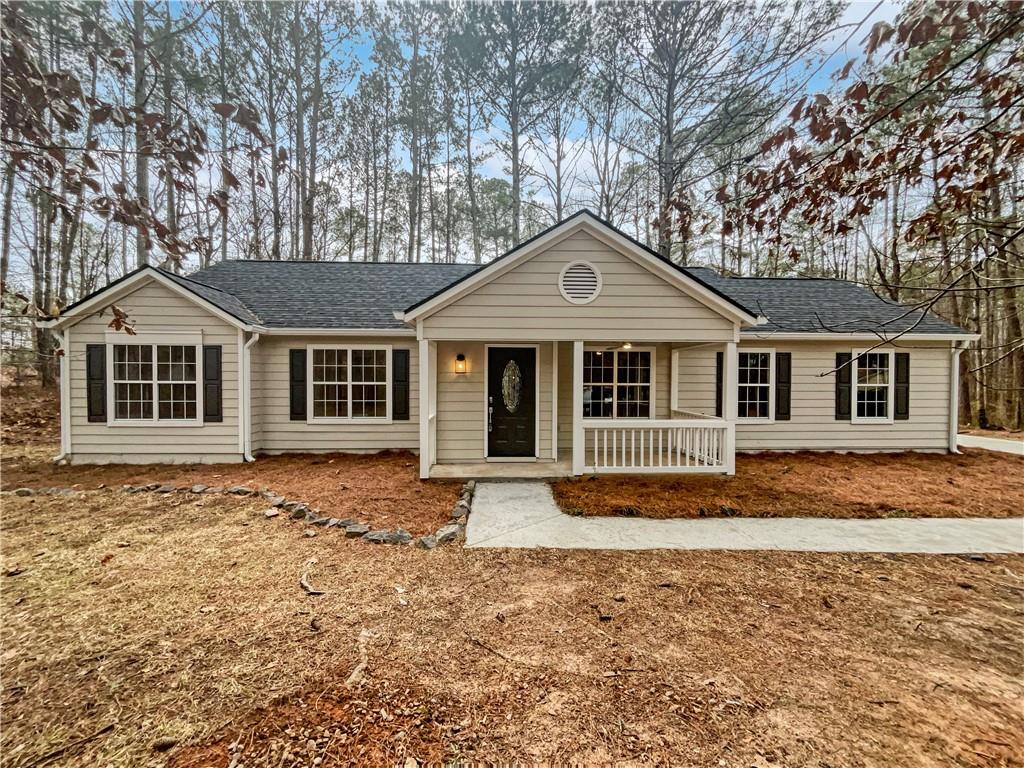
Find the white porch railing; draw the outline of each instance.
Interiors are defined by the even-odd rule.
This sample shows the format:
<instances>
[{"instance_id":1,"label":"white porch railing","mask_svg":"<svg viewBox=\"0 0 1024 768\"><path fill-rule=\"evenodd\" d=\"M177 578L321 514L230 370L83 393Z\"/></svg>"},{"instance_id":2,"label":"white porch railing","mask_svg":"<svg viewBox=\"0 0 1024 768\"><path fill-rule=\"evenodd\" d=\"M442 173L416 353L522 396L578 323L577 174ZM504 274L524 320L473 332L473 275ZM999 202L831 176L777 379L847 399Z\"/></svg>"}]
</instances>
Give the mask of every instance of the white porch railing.
<instances>
[{"instance_id":1,"label":"white porch railing","mask_svg":"<svg viewBox=\"0 0 1024 768\"><path fill-rule=\"evenodd\" d=\"M699 419L637 420L602 419L585 420L583 424L585 473L721 473L729 470L733 462L734 425L722 419Z\"/></svg>"}]
</instances>

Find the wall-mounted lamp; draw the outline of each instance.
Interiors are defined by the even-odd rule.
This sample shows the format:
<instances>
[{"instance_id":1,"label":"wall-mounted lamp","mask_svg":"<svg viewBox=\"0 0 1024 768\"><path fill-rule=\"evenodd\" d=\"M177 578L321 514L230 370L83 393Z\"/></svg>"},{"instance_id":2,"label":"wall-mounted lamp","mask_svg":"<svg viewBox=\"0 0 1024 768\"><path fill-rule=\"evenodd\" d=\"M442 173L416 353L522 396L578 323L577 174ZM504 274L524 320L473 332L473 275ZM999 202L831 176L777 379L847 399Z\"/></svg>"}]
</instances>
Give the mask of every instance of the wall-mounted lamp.
<instances>
[{"instance_id":1,"label":"wall-mounted lamp","mask_svg":"<svg viewBox=\"0 0 1024 768\"><path fill-rule=\"evenodd\" d=\"M455 373L460 374L465 374L467 371L467 363L465 355L461 353L457 353L455 360Z\"/></svg>"}]
</instances>

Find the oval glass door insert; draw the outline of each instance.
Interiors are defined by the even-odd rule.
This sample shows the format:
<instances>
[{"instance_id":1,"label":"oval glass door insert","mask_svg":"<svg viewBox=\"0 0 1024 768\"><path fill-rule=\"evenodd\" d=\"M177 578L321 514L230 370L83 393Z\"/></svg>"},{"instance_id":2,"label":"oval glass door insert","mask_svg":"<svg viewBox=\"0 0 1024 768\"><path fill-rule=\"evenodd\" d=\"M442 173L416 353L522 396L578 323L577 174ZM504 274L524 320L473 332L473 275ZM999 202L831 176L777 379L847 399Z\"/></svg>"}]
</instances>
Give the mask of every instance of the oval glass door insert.
<instances>
[{"instance_id":1,"label":"oval glass door insert","mask_svg":"<svg viewBox=\"0 0 1024 768\"><path fill-rule=\"evenodd\" d=\"M502 394L504 403L507 410L510 414L514 414L520 405L522 384L522 378L520 368L514 360L509 360L504 369L502 377Z\"/></svg>"}]
</instances>

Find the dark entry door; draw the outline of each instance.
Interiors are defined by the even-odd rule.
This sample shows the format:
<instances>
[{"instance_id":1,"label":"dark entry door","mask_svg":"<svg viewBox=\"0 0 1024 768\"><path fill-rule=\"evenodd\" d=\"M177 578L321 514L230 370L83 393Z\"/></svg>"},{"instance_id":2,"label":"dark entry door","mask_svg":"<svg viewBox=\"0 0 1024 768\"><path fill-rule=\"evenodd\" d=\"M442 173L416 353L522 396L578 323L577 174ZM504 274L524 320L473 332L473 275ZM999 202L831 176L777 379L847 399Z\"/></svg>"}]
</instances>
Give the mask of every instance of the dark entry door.
<instances>
[{"instance_id":1,"label":"dark entry door","mask_svg":"<svg viewBox=\"0 0 1024 768\"><path fill-rule=\"evenodd\" d=\"M534 457L536 449L536 348L492 347L488 349L488 457Z\"/></svg>"}]
</instances>

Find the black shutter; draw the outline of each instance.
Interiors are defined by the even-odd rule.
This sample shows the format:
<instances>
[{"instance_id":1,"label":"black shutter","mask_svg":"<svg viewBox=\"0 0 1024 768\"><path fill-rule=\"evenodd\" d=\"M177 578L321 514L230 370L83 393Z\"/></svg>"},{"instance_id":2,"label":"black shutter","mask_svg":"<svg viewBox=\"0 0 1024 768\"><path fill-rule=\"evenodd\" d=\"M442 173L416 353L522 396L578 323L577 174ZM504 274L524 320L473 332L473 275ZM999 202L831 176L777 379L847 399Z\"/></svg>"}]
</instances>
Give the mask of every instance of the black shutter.
<instances>
[{"instance_id":1,"label":"black shutter","mask_svg":"<svg viewBox=\"0 0 1024 768\"><path fill-rule=\"evenodd\" d=\"M393 349L392 354L392 419L404 421L410 419L410 351L406 349Z\"/></svg>"},{"instance_id":2,"label":"black shutter","mask_svg":"<svg viewBox=\"0 0 1024 768\"><path fill-rule=\"evenodd\" d=\"M775 419L781 421L788 421L791 417L791 352L775 353Z\"/></svg>"},{"instance_id":3,"label":"black shutter","mask_svg":"<svg viewBox=\"0 0 1024 768\"><path fill-rule=\"evenodd\" d=\"M851 420L851 388L853 363L851 353L836 353L835 360L836 373L835 392L835 420Z\"/></svg>"},{"instance_id":4,"label":"black shutter","mask_svg":"<svg viewBox=\"0 0 1024 768\"><path fill-rule=\"evenodd\" d=\"M289 354L289 382L290 404L290 420L306 421L307 416L306 387L306 349L290 349Z\"/></svg>"},{"instance_id":5,"label":"black shutter","mask_svg":"<svg viewBox=\"0 0 1024 768\"><path fill-rule=\"evenodd\" d=\"M715 381L715 417L722 417L723 413L723 364L724 356L722 352L716 352L716 358Z\"/></svg>"},{"instance_id":6,"label":"black shutter","mask_svg":"<svg viewBox=\"0 0 1024 768\"><path fill-rule=\"evenodd\" d=\"M223 422L222 394L223 390L222 371L222 347L218 345L202 346L203 361L203 422Z\"/></svg>"},{"instance_id":7,"label":"black shutter","mask_svg":"<svg viewBox=\"0 0 1024 768\"><path fill-rule=\"evenodd\" d=\"M895 353L894 391L894 420L909 420L909 407L910 367L909 353Z\"/></svg>"},{"instance_id":8,"label":"black shutter","mask_svg":"<svg viewBox=\"0 0 1024 768\"><path fill-rule=\"evenodd\" d=\"M89 422L107 422L106 403L106 344L87 344L86 349L87 410L87 417Z\"/></svg>"}]
</instances>

